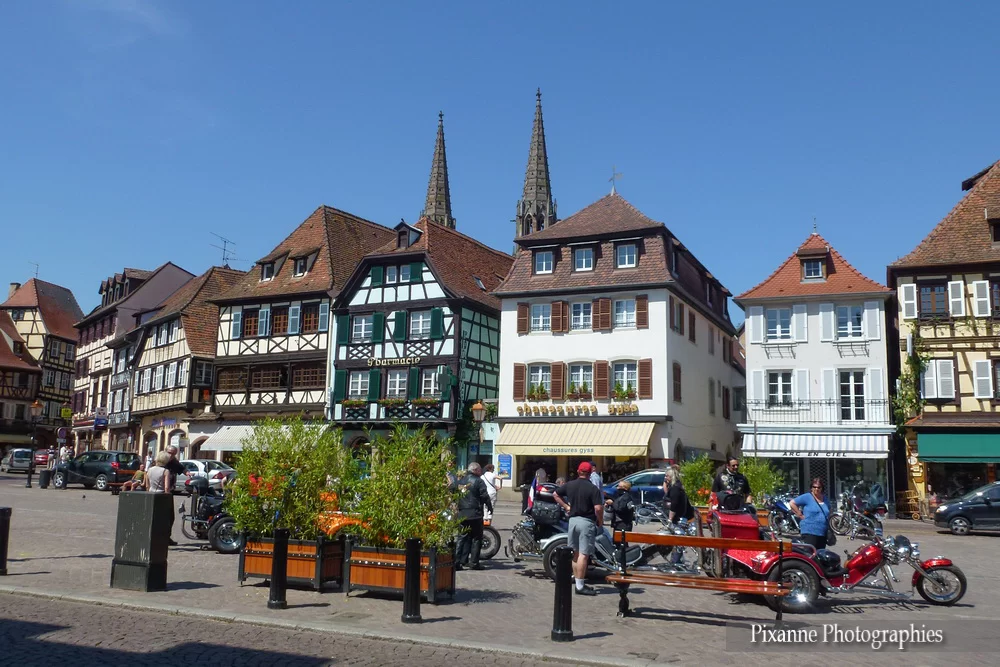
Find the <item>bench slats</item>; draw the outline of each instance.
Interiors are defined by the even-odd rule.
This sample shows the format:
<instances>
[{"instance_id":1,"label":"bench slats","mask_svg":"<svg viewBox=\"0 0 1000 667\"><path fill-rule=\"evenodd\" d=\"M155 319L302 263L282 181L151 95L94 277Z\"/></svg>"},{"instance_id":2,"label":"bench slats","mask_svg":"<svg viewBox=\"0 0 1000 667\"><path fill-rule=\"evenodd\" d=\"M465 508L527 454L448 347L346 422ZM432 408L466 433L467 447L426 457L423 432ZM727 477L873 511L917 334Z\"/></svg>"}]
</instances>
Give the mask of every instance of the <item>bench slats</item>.
<instances>
[{"instance_id":1,"label":"bench slats","mask_svg":"<svg viewBox=\"0 0 1000 667\"><path fill-rule=\"evenodd\" d=\"M777 585L777 583L748 580L732 579L712 579L701 577L690 577L652 574L633 574L624 576L620 575L610 575L605 579L612 583L647 585L720 591L727 592L777 596L786 596L790 591Z\"/></svg>"},{"instance_id":2,"label":"bench slats","mask_svg":"<svg viewBox=\"0 0 1000 667\"><path fill-rule=\"evenodd\" d=\"M628 544L639 543L654 544L664 546L678 546L715 549L735 549L771 552L778 553L780 548L778 541L725 538L680 536L651 533L624 532L625 538ZM619 545L622 541L622 532L614 532L614 542ZM792 547L792 542L784 541L784 550L790 551Z\"/></svg>"}]
</instances>

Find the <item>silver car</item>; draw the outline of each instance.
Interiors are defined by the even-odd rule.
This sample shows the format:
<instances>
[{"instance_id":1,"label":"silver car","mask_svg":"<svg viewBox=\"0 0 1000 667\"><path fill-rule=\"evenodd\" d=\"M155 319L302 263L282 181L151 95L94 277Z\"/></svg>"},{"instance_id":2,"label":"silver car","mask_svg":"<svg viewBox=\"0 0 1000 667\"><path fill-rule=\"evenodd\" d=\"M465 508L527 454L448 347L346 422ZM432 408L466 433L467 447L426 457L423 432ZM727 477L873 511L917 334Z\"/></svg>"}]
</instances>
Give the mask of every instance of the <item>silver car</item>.
<instances>
[{"instance_id":1,"label":"silver car","mask_svg":"<svg viewBox=\"0 0 1000 667\"><path fill-rule=\"evenodd\" d=\"M181 464L185 469L185 473L177 475L174 489L174 493L190 493L190 487L186 485L189 480L200 477L207 478L210 488L220 492L223 486L236 471L229 465L218 461L210 460L181 460Z\"/></svg>"},{"instance_id":2,"label":"silver car","mask_svg":"<svg viewBox=\"0 0 1000 667\"><path fill-rule=\"evenodd\" d=\"M27 473L31 466L33 454L32 449L13 449L8 452L0 462L0 472L6 473L11 472L22 472Z\"/></svg>"}]
</instances>

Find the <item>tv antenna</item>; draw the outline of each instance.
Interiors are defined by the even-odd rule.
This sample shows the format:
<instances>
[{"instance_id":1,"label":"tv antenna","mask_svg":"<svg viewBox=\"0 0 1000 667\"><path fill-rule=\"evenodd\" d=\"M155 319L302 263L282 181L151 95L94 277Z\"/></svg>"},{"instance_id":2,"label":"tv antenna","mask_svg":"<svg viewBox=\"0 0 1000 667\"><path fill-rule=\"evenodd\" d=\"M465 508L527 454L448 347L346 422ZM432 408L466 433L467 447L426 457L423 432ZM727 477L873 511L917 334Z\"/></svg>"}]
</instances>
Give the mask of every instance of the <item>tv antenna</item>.
<instances>
[{"instance_id":1,"label":"tv antenna","mask_svg":"<svg viewBox=\"0 0 1000 667\"><path fill-rule=\"evenodd\" d=\"M213 247L222 251L222 264L228 266L231 261L238 261L232 249L236 244L230 240L214 232L209 232L221 241L222 245L210 244Z\"/></svg>"},{"instance_id":2,"label":"tv antenna","mask_svg":"<svg viewBox=\"0 0 1000 667\"><path fill-rule=\"evenodd\" d=\"M34 266L35 268L34 276L37 280L38 279L39 275L39 263L33 262L27 262L30 264Z\"/></svg>"}]
</instances>

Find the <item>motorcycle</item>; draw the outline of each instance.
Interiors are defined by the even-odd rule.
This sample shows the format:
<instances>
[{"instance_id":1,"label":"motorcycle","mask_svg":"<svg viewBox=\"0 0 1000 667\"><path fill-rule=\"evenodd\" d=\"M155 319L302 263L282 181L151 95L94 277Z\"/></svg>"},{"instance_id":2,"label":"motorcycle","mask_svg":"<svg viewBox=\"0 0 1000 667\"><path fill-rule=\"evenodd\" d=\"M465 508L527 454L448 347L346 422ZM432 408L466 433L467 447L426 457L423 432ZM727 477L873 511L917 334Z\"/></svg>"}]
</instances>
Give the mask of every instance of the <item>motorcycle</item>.
<instances>
[{"instance_id":1,"label":"motorcycle","mask_svg":"<svg viewBox=\"0 0 1000 667\"><path fill-rule=\"evenodd\" d=\"M784 493L765 499L765 506L768 511L768 526L775 535L791 536L800 534L799 518L791 510L790 503L794 498L796 494Z\"/></svg>"},{"instance_id":2,"label":"motorcycle","mask_svg":"<svg viewBox=\"0 0 1000 667\"><path fill-rule=\"evenodd\" d=\"M500 549L502 544L499 532L491 526L491 519L483 519L484 527L482 547L480 555L480 559L491 559L496 556Z\"/></svg>"},{"instance_id":3,"label":"motorcycle","mask_svg":"<svg viewBox=\"0 0 1000 667\"><path fill-rule=\"evenodd\" d=\"M846 562L842 565L840 556L828 549L817 550L808 544L794 544L792 551L785 553L779 579L793 590L781 601L782 609L792 612L805 612L813 606L820 595L834 595L855 592L872 594L898 600L913 599L913 588L927 603L944 606L955 605L964 595L968 586L965 575L950 559L939 556L921 561L918 545L900 534L894 538L874 536L850 555L845 549ZM736 575L758 580L779 581L778 557L776 553L731 550L726 554ZM900 581L892 569L894 565L905 563L913 568L910 591L896 591L892 584ZM779 597L767 596L765 601L773 609L777 609Z\"/></svg>"},{"instance_id":4,"label":"motorcycle","mask_svg":"<svg viewBox=\"0 0 1000 667\"><path fill-rule=\"evenodd\" d=\"M194 478L188 485L191 489L191 514L187 514L185 505L183 503L179 509L182 533L189 539L196 540L200 539L209 541L208 547L224 554L234 554L239 552L241 547L241 537L236 527L235 519L223 509L224 496L211 488L205 478Z\"/></svg>"},{"instance_id":5,"label":"motorcycle","mask_svg":"<svg viewBox=\"0 0 1000 667\"><path fill-rule=\"evenodd\" d=\"M868 494L864 493L864 483L860 482L849 491L841 494L838 504L838 510L830 515L828 522L830 529L838 535L846 535L868 539L873 536L881 536L884 531L884 519L887 513L887 507L880 491L881 485L873 484Z\"/></svg>"}]
</instances>

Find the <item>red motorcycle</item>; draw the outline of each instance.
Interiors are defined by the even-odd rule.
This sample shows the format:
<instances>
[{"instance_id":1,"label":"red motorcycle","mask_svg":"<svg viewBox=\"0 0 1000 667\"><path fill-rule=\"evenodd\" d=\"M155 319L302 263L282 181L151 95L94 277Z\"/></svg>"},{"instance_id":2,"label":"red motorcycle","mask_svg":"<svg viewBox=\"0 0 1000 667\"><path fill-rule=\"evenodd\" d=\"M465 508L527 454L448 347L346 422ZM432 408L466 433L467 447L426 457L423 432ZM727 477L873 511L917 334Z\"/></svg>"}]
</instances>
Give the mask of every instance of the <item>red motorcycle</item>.
<instances>
[{"instance_id":1,"label":"red motorcycle","mask_svg":"<svg viewBox=\"0 0 1000 667\"><path fill-rule=\"evenodd\" d=\"M911 599L913 587L930 604L946 606L954 605L964 596L967 586L965 574L948 558L936 557L921 561L917 544L902 535L894 537L874 537L873 541L864 543L842 565L840 556L827 549L818 550L807 544L794 544L792 552L786 552L781 572L781 580L794 589L782 602L782 609L793 612L805 611L813 606L819 596L855 592L882 596L899 600ZM759 580L778 581L778 554L748 550L727 550L725 554L727 565L734 575ZM892 584L900 581L891 568L903 561L914 569L910 591L896 591ZM778 599L767 597L767 602L772 608L777 609Z\"/></svg>"}]
</instances>

